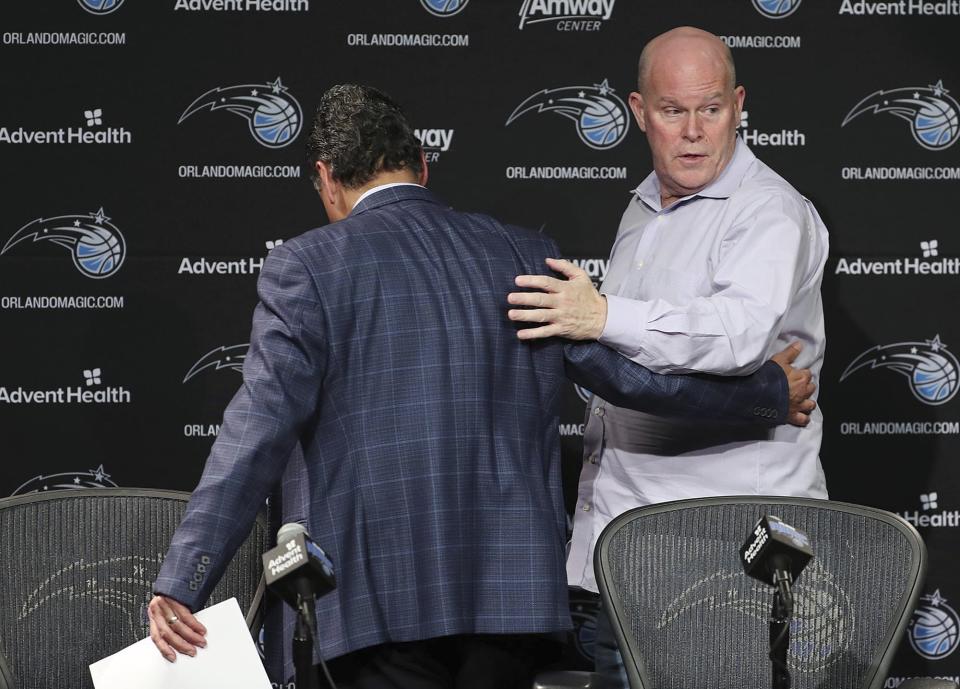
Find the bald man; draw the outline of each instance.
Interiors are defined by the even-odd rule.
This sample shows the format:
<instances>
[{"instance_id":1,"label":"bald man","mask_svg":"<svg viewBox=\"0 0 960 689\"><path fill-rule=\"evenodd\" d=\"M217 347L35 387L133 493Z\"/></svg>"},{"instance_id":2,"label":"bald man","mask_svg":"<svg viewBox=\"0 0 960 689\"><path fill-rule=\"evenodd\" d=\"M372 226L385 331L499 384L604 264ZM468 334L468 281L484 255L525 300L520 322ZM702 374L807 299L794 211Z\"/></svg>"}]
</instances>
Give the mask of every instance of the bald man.
<instances>
[{"instance_id":1,"label":"bald man","mask_svg":"<svg viewBox=\"0 0 960 689\"><path fill-rule=\"evenodd\" d=\"M629 105L651 148L654 170L633 192L613 246L608 273L599 293L585 273L566 261L548 259L549 266L566 277L518 276L517 286L541 290L509 295L510 304L535 308L509 310L511 320L536 324L519 332L521 339L560 336L579 340L595 338L658 373L702 372L740 376L756 370L770 355L797 339L805 345L797 364L820 374L825 342L820 288L828 244L826 228L810 202L756 157L736 134L746 92L737 82L731 51L714 34L683 26L656 37L645 46L639 61L637 91L630 94ZM676 421L623 409L595 396L592 400L584 437L584 458L567 571L570 584L597 591L591 557L598 535L612 518L632 507L671 500L716 495L783 495L827 498L826 483L818 457L823 417L815 408L805 429L789 426L758 432L701 421ZM610 686L627 686L603 615L598 622L597 665Z\"/></svg>"}]
</instances>

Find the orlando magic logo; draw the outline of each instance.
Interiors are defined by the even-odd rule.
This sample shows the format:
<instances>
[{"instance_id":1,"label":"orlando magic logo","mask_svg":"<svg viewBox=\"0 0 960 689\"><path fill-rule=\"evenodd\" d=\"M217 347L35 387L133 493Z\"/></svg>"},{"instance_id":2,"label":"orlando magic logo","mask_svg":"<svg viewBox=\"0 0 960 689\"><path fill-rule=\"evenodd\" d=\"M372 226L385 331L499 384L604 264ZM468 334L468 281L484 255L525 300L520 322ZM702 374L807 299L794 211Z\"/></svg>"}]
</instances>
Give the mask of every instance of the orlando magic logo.
<instances>
[{"instance_id":1,"label":"orlando magic logo","mask_svg":"<svg viewBox=\"0 0 960 689\"><path fill-rule=\"evenodd\" d=\"M629 114L625 104L604 79L602 83L591 86L574 86L543 90L533 94L521 103L511 114L504 125L507 126L528 112L554 112L573 121L580 140L593 149L604 150L612 148L621 143L627 134Z\"/></svg>"},{"instance_id":2,"label":"orlando magic logo","mask_svg":"<svg viewBox=\"0 0 960 689\"><path fill-rule=\"evenodd\" d=\"M914 613L908 627L908 637L910 644L919 655L926 659L937 660L945 658L956 650L960 636L960 620L956 611L945 600L937 589L933 594L921 597L921 603Z\"/></svg>"},{"instance_id":3,"label":"orlando magic logo","mask_svg":"<svg viewBox=\"0 0 960 689\"><path fill-rule=\"evenodd\" d=\"M124 237L100 208L97 212L84 215L66 215L49 218L38 218L20 228L6 243L0 251L0 255L5 254L15 246L27 240L35 242L49 241L69 250L76 268L86 277L97 279L110 277L119 270L125 258L126 251Z\"/></svg>"},{"instance_id":4,"label":"orlando magic logo","mask_svg":"<svg viewBox=\"0 0 960 689\"><path fill-rule=\"evenodd\" d=\"M261 84L245 84L227 87L215 87L197 98L181 115L178 125L201 110L213 111L224 110L242 117L248 122L249 130L255 141L268 148L282 148L291 143L300 133L303 117L300 105L278 77L275 81Z\"/></svg>"},{"instance_id":5,"label":"orlando magic logo","mask_svg":"<svg viewBox=\"0 0 960 689\"><path fill-rule=\"evenodd\" d=\"M815 562L806 570L794 589L794 616L791 626L791 639L788 662L798 671L803 673L818 672L846 659L858 621L850 598L833 574ZM753 618L759 624L769 620L769 604L765 587L743 576L742 569L716 571L693 583L666 606L656 623L657 630L683 629L706 620L712 623L723 618ZM664 547L662 537L648 536L650 540L658 538L657 548ZM679 550L688 545L676 542L670 545Z\"/></svg>"},{"instance_id":6,"label":"orlando magic logo","mask_svg":"<svg viewBox=\"0 0 960 689\"><path fill-rule=\"evenodd\" d=\"M780 19L790 15L798 9L803 0L752 0L755 9L768 18Z\"/></svg>"},{"instance_id":7,"label":"orlando magic logo","mask_svg":"<svg viewBox=\"0 0 960 689\"><path fill-rule=\"evenodd\" d=\"M854 119L865 113L888 113L908 122L913 137L918 144L929 150L943 150L953 145L957 140L960 133L960 105L943 86L942 81L938 81L935 85L924 87L906 87L885 91L879 90L860 101L846 116L841 126L845 126Z\"/></svg>"},{"instance_id":8,"label":"orlando magic logo","mask_svg":"<svg viewBox=\"0 0 960 689\"><path fill-rule=\"evenodd\" d=\"M445 17L453 16L463 10L470 0L420 0L421 4L427 11L436 16Z\"/></svg>"},{"instance_id":9,"label":"orlando magic logo","mask_svg":"<svg viewBox=\"0 0 960 689\"><path fill-rule=\"evenodd\" d=\"M111 625L118 625L125 637L134 640L143 637L149 624L146 608L150 600L152 587L163 559L162 552L151 556L131 555L111 557L92 562L81 559L62 566L58 571L43 581L26 598L17 619L22 621L45 607L68 607L74 614L78 614L77 606L88 606L101 609L96 611L97 618L107 617Z\"/></svg>"},{"instance_id":10,"label":"orlando magic logo","mask_svg":"<svg viewBox=\"0 0 960 689\"><path fill-rule=\"evenodd\" d=\"M82 8L93 14L102 15L111 13L120 7L126 0L77 0Z\"/></svg>"},{"instance_id":11,"label":"orlando magic logo","mask_svg":"<svg viewBox=\"0 0 960 689\"><path fill-rule=\"evenodd\" d=\"M233 370L241 373L247 352L250 344L241 344L228 347L220 346L203 355L191 368L183 379L184 384L202 371L207 369L220 370L224 369Z\"/></svg>"},{"instance_id":12,"label":"orlando magic logo","mask_svg":"<svg viewBox=\"0 0 960 689\"><path fill-rule=\"evenodd\" d=\"M86 471L72 472L64 472L47 475L38 475L20 485L11 495L17 495L63 489L100 488L117 487L101 463L97 468Z\"/></svg>"},{"instance_id":13,"label":"orlando magic logo","mask_svg":"<svg viewBox=\"0 0 960 689\"><path fill-rule=\"evenodd\" d=\"M874 347L864 352L854 359L839 378L841 383L856 371L869 366L871 370L878 368L889 368L905 376L908 380L911 391L918 400L925 404L934 406L944 404L955 396L958 386L958 369L960 365L955 357L940 340L938 334L934 339L921 342L903 342Z\"/></svg>"}]
</instances>

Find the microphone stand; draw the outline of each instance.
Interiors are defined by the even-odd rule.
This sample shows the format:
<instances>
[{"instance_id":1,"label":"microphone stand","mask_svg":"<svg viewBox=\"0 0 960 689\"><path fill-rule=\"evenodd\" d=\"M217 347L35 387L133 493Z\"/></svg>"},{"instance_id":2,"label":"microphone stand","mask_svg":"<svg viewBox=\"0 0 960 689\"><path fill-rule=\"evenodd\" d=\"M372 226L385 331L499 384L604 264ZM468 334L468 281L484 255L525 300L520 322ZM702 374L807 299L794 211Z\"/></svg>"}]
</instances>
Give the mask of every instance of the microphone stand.
<instances>
[{"instance_id":1,"label":"microphone stand","mask_svg":"<svg viewBox=\"0 0 960 689\"><path fill-rule=\"evenodd\" d=\"M769 656L772 666L772 689L790 689L791 683L790 673L787 664L787 652L789 645L789 627L793 609L793 600L790 582L790 575L788 571L777 569L774 575L776 587L774 595L769 626L770 651Z\"/></svg>"},{"instance_id":2,"label":"microphone stand","mask_svg":"<svg viewBox=\"0 0 960 689\"><path fill-rule=\"evenodd\" d=\"M318 678L313 662L314 638L316 630L312 597L304 597L298 594L297 617L294 635L292 652L295 670L296 685L298 689L320 689Z\"/></svg>"}]
</instances>

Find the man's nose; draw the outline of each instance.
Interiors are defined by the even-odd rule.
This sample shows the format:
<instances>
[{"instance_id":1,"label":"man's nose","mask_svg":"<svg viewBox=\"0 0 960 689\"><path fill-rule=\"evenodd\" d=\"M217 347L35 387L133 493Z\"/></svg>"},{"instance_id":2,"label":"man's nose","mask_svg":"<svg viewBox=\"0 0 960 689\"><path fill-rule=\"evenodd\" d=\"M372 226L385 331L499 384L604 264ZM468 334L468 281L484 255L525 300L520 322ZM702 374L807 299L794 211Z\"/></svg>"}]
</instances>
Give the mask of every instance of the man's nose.
<instances>
[{"instance_id":1,"label":"man's nose","mask_svg":"<svg viewBox=\"0 0 960 689\"><path fill-rule=\"evenodd\" d=\"M703 129L699 118L696 113L690 113L685 120L683 130L683 137L690 141L698 141L703 135Z\"/></svg>"}]
</instances>

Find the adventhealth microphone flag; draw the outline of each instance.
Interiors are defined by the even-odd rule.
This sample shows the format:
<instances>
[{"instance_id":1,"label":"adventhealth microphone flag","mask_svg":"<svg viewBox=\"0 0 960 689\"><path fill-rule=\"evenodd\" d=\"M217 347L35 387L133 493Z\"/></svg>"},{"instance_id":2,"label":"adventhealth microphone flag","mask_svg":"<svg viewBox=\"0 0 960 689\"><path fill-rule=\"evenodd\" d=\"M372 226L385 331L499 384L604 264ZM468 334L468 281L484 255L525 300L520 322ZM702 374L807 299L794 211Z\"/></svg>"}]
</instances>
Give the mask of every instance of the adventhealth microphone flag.
<instances>
[{"instance_id":1,"label":"adventhealth microphone flag","mask_svg":"<svg viewBox=\"0 0 960 689\"><path fill-rule=\"evenodd\" d=\"M960 565L960 362L960 323L951 306L960 302L960 240L955 232L960 184L960 65L956 55L960 0L746 0L643 2L612 0L48 0L5 4L0 13L0 65L6 96L0 114L0 321L4 334L0 364L0 408L5 446L0 495L89 486L141 486L190 490L195 485L227 404L241 380L259 272L268 253L284 241L326 221L304 165L305 132L321 93L335 83L363 82L385 89L405 106L430 163L430 186L456 208L486 211L550 235L599 284L606 276L609 252L631 190L652 170L648 148L627 107L641 46L650 38L677 25L697 25L718 34L732 49L747 95L739 132L755 153L814 202L830 230L831 251L823 288L829 345L819 391L825 426L822 459L832 497L896 511L921 529L932 560L923 596L886 686L909 676L960 676L960 585L952 574ZM569 386L560 427L570 505L575 502L586 391ZM573 600L577 650L588 663L596 600L579 594Z\"/></svg>"}]
</instances>

